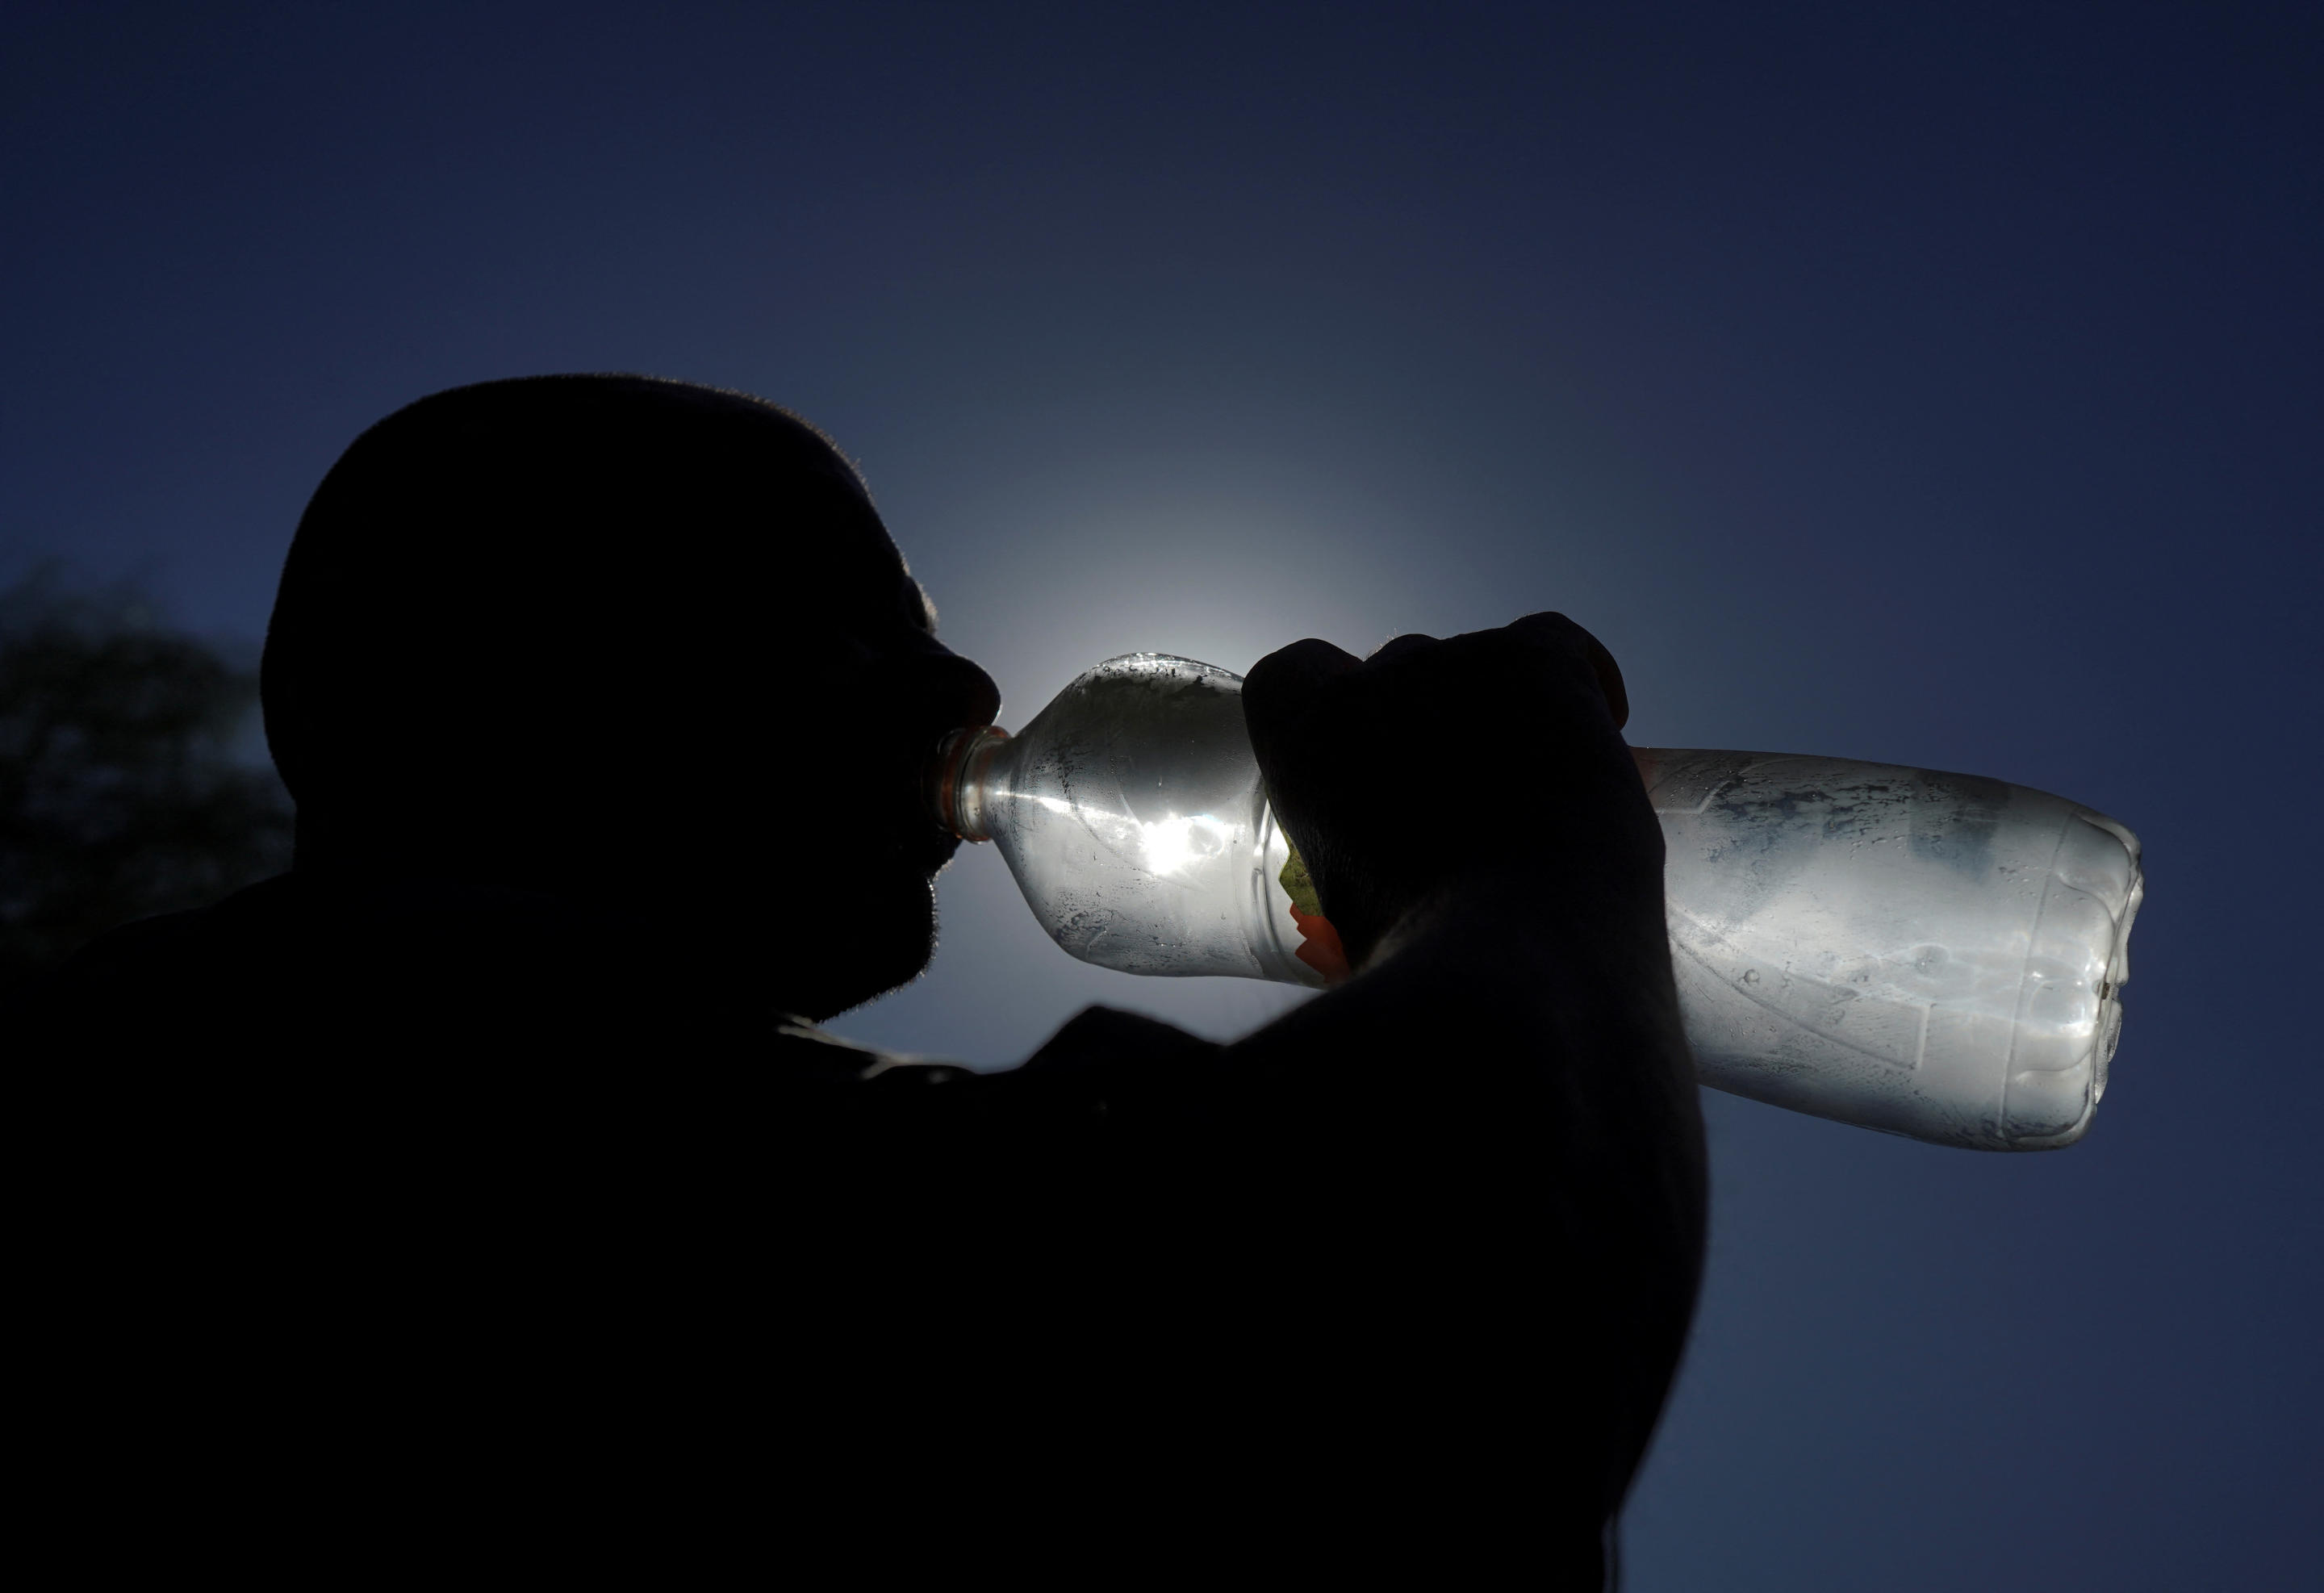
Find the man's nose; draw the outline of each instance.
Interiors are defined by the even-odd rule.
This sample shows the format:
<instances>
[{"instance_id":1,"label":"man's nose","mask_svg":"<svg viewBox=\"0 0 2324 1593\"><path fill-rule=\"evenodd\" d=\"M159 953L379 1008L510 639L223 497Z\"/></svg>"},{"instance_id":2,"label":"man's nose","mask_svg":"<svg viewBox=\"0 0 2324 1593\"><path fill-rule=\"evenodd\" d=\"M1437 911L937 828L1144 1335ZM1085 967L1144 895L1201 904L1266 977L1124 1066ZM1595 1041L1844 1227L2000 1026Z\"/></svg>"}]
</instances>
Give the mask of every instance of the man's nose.
<instances>
[{"instance_id":1,"label":"man's nose","mask_svg":"<svg viewBox=\"0 0 2324 1593\"><path fill-rule=\"evenodd\" d=\"M945 650L923 661L916 674L915 693L942 721L938 732L991 723L999 718L1002 704L999 688L989 675L973 661Z\"/></svg>"}]
</instances>

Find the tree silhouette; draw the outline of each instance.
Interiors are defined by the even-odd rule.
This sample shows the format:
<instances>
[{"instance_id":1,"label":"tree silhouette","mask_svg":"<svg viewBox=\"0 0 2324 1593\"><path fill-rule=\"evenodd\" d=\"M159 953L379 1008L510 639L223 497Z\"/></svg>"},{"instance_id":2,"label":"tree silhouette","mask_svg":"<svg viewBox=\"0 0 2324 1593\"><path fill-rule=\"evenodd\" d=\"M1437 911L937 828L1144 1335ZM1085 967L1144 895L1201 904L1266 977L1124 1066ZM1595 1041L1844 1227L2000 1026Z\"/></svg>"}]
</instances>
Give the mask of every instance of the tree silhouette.
<instances>
[{"instance_id":1,"label":"tree silhouette","mask_svg":"<svg viewBox=\"0 0 2324 1593\"><path fill-rule=\"evenodd\" d=\"M46 567L0 594L0 990L53 963L100 932L129 920L204 904L289 866L291 824L290 802L274 774L235 757L235 742L256 703L257 677L208 642L154 622L145 603L128 591L71 592Z\"/></svg>"}]
</instances>

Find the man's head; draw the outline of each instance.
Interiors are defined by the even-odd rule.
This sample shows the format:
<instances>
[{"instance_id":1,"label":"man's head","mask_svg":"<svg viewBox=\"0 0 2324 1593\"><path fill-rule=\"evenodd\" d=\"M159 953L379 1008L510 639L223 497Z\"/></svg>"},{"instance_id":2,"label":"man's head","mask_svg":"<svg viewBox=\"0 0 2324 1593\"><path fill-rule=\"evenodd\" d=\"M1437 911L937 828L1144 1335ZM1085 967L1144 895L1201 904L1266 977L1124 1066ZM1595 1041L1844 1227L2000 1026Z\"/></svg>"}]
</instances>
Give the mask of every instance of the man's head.
<instances>
[{"instance_id":1,"label":"man's head","mask_svg":"<svg viewBox=\"0 0 2324 1593\"><path fill-rule=\"evenodd\" d=\"M918 806L918 769L945 732L998 714L991 680L935 640L929 610L853 469L818 431L770 404L739 394L633 376L558 376L489 383L442 392L393 414L358 438L318 488L286 561L262 672L269 745L300 808L300 867L383 867L482 879L651 914L774 1005L824 1017L909 979L926 964L933 936L931 878L952 847Z\"/></svg>"}]
</instances>

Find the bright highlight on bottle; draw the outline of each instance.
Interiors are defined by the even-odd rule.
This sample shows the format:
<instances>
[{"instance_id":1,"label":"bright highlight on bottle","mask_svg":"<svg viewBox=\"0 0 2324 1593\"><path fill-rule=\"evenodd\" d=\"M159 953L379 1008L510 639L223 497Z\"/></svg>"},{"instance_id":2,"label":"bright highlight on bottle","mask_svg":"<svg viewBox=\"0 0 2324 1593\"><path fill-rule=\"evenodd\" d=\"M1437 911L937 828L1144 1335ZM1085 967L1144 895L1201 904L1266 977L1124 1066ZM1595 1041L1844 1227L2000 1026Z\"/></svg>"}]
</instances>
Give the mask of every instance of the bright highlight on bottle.
<instances>
[{"instance_id":1,"label":"bright highlight on bottle","mask_svg":"<svg viewBox=\"0 0 2324 1593\"><path fill-rule=\"evenodd\" d=\"M1190 817L1173 817L1157 823L1139 823L1147 867L1157 875L1176 875L1195 864L1222 855L1231 841L1230 827L1210 814Z\"/></svg>"}]
</instances>

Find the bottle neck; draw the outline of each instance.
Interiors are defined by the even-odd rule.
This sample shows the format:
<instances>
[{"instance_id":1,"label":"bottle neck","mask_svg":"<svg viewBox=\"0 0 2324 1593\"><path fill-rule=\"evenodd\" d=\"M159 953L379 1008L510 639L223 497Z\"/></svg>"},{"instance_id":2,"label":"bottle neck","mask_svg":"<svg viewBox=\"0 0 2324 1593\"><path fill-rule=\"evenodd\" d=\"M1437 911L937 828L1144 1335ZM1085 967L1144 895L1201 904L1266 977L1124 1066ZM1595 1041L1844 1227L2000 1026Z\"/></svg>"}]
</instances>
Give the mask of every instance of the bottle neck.
<instances>
[{"instance_id":1,"label":"bottle neck","mask_svg":"<svg viewBox=\"0 0 2324 1593\"><path fill-rule=\"evenodd\" d=\"M929 767L925 787L932 815L940 827L961 839L973 843L991 839L986 822L985 787L994 757L1009 739L1009 732L996 725L954 731L939 745Z\"/></svg>"}]
</instances>

